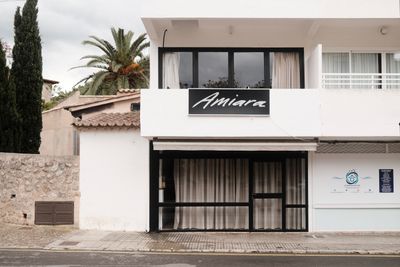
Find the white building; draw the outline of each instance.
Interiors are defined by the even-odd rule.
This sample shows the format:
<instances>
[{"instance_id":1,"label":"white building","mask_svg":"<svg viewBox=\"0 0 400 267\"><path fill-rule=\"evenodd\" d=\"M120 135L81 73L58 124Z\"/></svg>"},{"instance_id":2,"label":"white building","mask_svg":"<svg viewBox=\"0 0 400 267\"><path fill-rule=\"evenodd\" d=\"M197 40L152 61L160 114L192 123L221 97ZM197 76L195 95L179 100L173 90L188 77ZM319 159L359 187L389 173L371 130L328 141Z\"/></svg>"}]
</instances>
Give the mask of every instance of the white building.
<instances>
[{"instance_id":1,"label":"white building","mask_svg":"<svg viewBox=\"0 0 400 267\"><path fill-rule=\"evenodd\" d=\"M150 39L151 79L150 89L141 91L140 130L107 127L85 130L81 137L81 188L80 223L82 228L154 231L400 231L400 50L400 4L398 0L301 0L204 1L153 0L142 3L142 20Z\"/></svg>"}]
</instances>

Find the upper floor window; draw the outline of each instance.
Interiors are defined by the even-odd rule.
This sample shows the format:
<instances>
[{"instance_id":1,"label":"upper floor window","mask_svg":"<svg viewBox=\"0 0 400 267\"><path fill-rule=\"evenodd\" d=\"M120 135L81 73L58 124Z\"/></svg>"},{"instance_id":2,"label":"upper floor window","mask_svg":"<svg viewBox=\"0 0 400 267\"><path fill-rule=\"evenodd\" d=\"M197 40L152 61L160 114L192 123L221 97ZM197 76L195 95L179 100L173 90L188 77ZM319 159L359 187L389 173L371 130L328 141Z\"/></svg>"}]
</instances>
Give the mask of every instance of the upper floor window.
<instances>
[{"instance_id":1,"label":"upper floor window","mask_svg":"<svg viewBox=\"0 0 400 267\"><path fill-rule=\"evenodd\" d=\"M323 53L322 60L323 82L324 88L354 88L358 89L367 88L400 88L400 62L396 60L393 53L351 52L335 52L333 53Z\"/></svg>"},{"instance_id":2,"label":"upper floor window","mask_svg":"<svg viewBox=\"0 0 400 267\"><path fill-rule=\"evenodd\" d=\"M288 88L304 88L304 72L303 49L296 48L290 49L266 49L268 48L257 49L253 48L249 49L240 48L236 49L230 48L197 48L193 49L185 48L165 48L160 50L160 72L159 82L160 88L169 88L173 89L182 88Z\"/></svg>"}]
</instances>

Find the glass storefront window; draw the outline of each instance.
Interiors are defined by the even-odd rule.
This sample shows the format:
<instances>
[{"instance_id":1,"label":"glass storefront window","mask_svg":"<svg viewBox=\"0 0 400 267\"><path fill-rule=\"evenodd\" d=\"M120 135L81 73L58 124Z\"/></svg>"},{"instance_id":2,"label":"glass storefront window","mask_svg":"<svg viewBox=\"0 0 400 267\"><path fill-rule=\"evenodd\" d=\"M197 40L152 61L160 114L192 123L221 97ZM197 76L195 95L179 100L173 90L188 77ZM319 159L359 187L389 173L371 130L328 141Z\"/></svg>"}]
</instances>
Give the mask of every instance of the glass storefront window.
<instances>
[{"instance_id":1,"label":"glass storefront window","mask_svg":"<svg viewBox=\"0 0 400 267\"><path fill-rule=\"evenodd\" d=\"M301 231L306 230L307 218L307 197L306 158L302 156L283 158L259 157L253 158L244 152L233 156L228 153L216 152L221 154L216 155L211 152L209 157L192 152L183 154L177 151L160 155L158 162L158 202L156 206L157 220L153 225L157 225L158 230L189 230L226 230L283 231L288 230Z\"/></svg>"}]
</instances>

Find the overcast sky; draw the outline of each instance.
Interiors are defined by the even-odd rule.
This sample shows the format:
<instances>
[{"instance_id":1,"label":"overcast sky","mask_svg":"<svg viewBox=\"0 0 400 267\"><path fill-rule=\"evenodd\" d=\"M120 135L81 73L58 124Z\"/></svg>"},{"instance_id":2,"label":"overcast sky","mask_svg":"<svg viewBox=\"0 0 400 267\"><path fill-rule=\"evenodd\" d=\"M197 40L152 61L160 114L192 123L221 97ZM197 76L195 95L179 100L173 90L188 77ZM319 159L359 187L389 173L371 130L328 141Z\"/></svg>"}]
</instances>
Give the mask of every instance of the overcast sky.
<instances>
[{"instance_id":1,"label":"overcast sky","mask_svg":"<svg viewBox=\"0 0 400 267\"><path fill-rule=\"evenodd\" d=\"M66 90L70 90L74 84L91 72L83 69L69 70L72 67L80 65L84 62L79 59L85 55L95 53L99 54L100 52L88 46L84 46L81 44L83 40L87 39L89 35L93 35L112 41L110 27L118 27L133 31L136 35L144 32L144 28L139 16L139 0L66 0L62 1L58 0L39 0L39 14L38 18L42 43L43 69L43 77L49 79L59 81L62 88ZM22 7L25 1L0 0L0 39L12 45L14 36L13 29L13 19L17 5Z\"/></svg>"}]
</instances>

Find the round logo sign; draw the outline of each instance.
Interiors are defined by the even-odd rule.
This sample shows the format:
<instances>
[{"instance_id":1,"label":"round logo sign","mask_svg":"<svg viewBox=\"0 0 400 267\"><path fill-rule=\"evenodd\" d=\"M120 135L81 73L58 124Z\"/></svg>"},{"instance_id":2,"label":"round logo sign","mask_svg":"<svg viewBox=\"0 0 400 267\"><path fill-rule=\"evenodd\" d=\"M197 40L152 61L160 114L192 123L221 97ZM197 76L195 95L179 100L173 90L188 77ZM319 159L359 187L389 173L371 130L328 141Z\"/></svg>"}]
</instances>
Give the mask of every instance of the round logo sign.
<instances>
[{"instance_id":1,"label":"round logo sign","mask_svg":"<svg viewBox=\"0 0 400 267\"><path fill-rule=\"evenodd\" d=\"M346 182L350 185L356 184L359 180L359 178L358 173L354 170L350 170L346 175Z\"/></svg>"}]
</instances>

